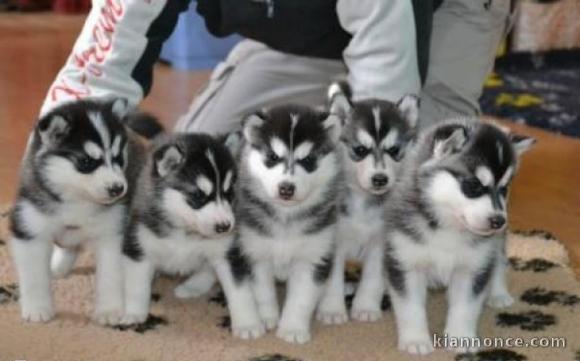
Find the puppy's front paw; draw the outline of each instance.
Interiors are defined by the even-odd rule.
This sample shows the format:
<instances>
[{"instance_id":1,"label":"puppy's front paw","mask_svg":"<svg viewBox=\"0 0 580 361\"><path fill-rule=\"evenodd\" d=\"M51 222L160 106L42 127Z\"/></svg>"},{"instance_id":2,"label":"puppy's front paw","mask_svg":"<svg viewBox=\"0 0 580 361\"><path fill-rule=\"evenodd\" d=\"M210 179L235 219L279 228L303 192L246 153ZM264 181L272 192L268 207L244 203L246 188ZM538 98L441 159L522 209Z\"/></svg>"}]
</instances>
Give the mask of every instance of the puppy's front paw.
<instances>
[{"instance_id":1,"label":"puppy's front paw","mask_svg":"<svg viewBox=\"0 0 580 361\"><path fill-rule=\"evenodd\" d=\"M256 339L264 335L266 330L264 325L261 323L249 326L232 326L232 332L233 336L241 339L246 340Z\"/></svg>"},{"instance_id":2,"label":"puppy's front paw","mask_svg":"<svg viewBox=\"0 0 580 361\"><path fill-rule=\"evenodd\" d=\"M271 330L275 329L278 325L279 321L279 317L276 315L273 315L269 316L262 316L261 318L266 330Z\"/></svg>"},{"instance_id":3,"label":"puppy's front paw","mask_svg":"<svg viewBox=\"0 0 580 361\"><path fill-rule=\"evenodd\" d=\"M125 325L131 325L140 324L145 322L148 316L145 312L145 314L139 313L128 313L124 315L123 316L120 321L120 324Z\"/></svg>"},{"instance_id":4,"label":"puppy's front paw","mask_svg":"<svg viewBox=\"0 0 580 361\"><path fill-rule=\"evenodd\" d=\"M514 303L514 299L507 293L503 294L495 295L490 295L490 297L488 298L486 303L489 307L498 309L503 308L509 307L510 306Z\"/></svg>"},{"instance_id":5,"label":"puppy's front paw","mask_svg":"<svg viewBox=\"0 0 580 361\"><path fill-rule=\"evenodd\" d=\"M326 325L336 325L346 323L348 320L348 315L347 311L346 306L342 298L336 297L326 297L320 304L316 316L317 320L321 322Z\"/></svg>"},{"instance_id":6,"label":"puppy's front paw","mask_svg":"<svg viewBox=\"0 0 580 361\"><path fill-rule=\"evenodd\" d=\"M319 311L317 314L317 319L321 322L326 325L337 325L346 323L348 320L348 315L346 311L338 309L336 310L329 310Z\"/></svg>"},{"instance_id":7,"label":"puppy's front paw","mask_svg":"<svg viewBox=\"0 0 580 361\"><path fill-rule=\"evenodd\" d=\"M433 351L433 345L431 341L428 336L424 336L426 337L421 337L403 338L399 340L398 347L399 350L414 355L427 355Z\"/></svg>"},{"instance_id":8,"label":"puppy's front paw","mask_svg":"<svg viewBox=\"0 0 580 361\"><path fill-rule=\"evenodd\" d=\"M303 344L309 342L311 338L310 333L308 329L294 329L278 328L276 335L277 337L284 340L289 343L299 344Z\"/></svg>"},{"instance_id":9,"label":"puppy's front paw","mask_svg":"<svg viewBox=\"0 0 580 361\"><path fill-rule=\"evenodd\" d=\"M353 308L351 315L352 319L363 322L375 322L381 319L382 317L382 312L381 310L359 309L355 309Z\"/></svg>"},{"instance_id":10,"label":"puppy's front paw","mask_svg":"<svg viewBox=\"0 0 580 361\"><path fill-rule=\"evenodd\" d=\"M123 314L122 310L118 309L112 309L110 310L98 310L94 312L92 319L94 322L99 324L103 326L112 325L118 325L122 318Z\"/></svg>"},{"instance_id":11,"label":"puppy's front paw","mask_svg":"<svg viewBox=\"0 0 580 361\"><path fill-rule=\"evenodd\" d=\"M21 312L21 316L24 321L29 322L47 322L51 320L55 316L55 312L53 307L49 305L41 307L23 307Z\"/></svg>"}]
</instances>

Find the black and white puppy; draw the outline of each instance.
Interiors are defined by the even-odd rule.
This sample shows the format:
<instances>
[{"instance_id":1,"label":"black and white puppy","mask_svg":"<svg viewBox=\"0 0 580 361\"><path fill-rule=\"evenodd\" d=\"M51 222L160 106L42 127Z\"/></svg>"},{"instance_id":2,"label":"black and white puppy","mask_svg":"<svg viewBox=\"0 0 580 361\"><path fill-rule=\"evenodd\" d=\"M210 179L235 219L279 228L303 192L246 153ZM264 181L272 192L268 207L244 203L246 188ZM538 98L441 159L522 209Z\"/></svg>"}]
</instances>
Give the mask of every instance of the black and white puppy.
<instances>
[{"instance_id":1,"label":"black and white puppy","mask_svg":"<svg viewBox=\"0 0 580 361\"><path fill-rule=\"evenodd\" d=\"M41 118L29 139L21 170L20 188L12 215L12 251L19 279L21 312L24 320L36 322L49 320L55 315L51 287L51 258L52 254L52 273L56 276L66 275L73 266L80 246L85 245L94 250L96 257L96 299L94 319L101 324L113 324L118 322L123 312L121 249L126 211L126 194L134 178L136 168L139 144L122 123L128 109L125 101L83 100L60 106ZM58 245L52 253L54 242Z\"/></svg>"},{"instance_id":2,"label":"black and white puppy","mask_svg":"<svg viewBox=\"0 0 580 361\"><path fill-rule=\"evenodd\" d=\"M244 140L241 151L237 211L239 219L239 235L238 244L241 253L247 256L252 266L252 281L259 312L268 330L278 326L277 336L291 343L305 343L311 339L310 324L312 316L331 269L337 221L337 197L340 190L341 176L341 161L337 146L340 133L340 121L337 116L300 106L289 105L276 107L251 115L246 119L243 130ZM275 279L287 281L285 302L280 316L275 286Z\"/></svg>"},{"instance_id":3,"label":"black and white puppy","mask_svg":"<svg viewBox=\"0 0 580 361\"><path fill-rule=\"evenodd\" d=\"M351 102L348 85L344 83L334 83L329 89L329 96L331 113L338 114L344 122L341 139L346 183L345 191L342 195L336 251L333 271L325 294L318 308L318 319L327 324L339 324L348 320L344 298L344 267L347 260L361 261L363 268L362 276L353 301L351 317L359 321L377 321L382 315L380 305L384 291L383 259L384 247L384 204L389 201L393 184L397 181L401 168L401 162L414 136L418 115L418 98L411 95L405 96L397 103L373 99Z\"/></svg>"},{"instance_id":4,"label":"black and white puppy","mask_svg":"<svg viewBox=\"0 0 580 361\"><path fill-rule=\"evenodd\" d=\"M237 175L235 162L226 145L206 134L173 134L158 139L140 175L135 194L132 200L129 224L123 247L125 271L125 315L121 323L129 324L144 322L148 316L153 278L156 271L172 274L193 275L174 291L178 297L198 296L208 291L218 278L228 299L233 335L244 339L260 337L266 331L257 312L249 281L236 282L231 265L239 265L244 263L235 250L230 251L235 235L235 219L233 211L234 186Z\"/></svg>"},{"instance_id":5,"label":"black and white puppy","mask_svg":"<svg viewBox=\"0 0 580 361\"><path fill-rule=\"evenodd\" d=\"M433 350L432 336L429 332L425 307L428 286L447 286L448 310L445 332L449 337L466 340L477 337L477 324L486 296L491 306L500 307L510 305L513 301L507 290L505 278L506 266L505 248L507 215L507 194L510 183L517 170L519 156L533 144L533 139L504 133L500 128L474 118L448 121L426 130L405 160L405 173L394 189L394 197L386 205L387 223L385 227L387 242L384 261L388 283L397 323L399 349L414 354L426 354ZM456 351L475 351L474 347L463 344Z\"/></svg>"}]
</instances>

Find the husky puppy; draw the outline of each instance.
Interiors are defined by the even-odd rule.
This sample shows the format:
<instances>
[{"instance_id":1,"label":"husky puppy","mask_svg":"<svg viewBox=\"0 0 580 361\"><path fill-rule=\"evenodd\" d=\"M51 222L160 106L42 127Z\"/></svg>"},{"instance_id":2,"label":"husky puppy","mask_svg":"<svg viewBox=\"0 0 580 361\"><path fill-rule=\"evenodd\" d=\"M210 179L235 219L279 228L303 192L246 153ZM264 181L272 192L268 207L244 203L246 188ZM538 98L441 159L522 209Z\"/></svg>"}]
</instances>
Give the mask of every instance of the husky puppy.
<instances>
[{"instance_id":1,"label":"husky puppy","mask_svg":"<svg viewBox=\"0 0 580 361\"><path fill-rule=\"evenodd\" d=\"M194 275L176 289L176 295L180 297L198 296L208 291L215 282L215 273L220 281L227 298L231 316L233 335L242 338L256 338L266 332L257 311L249 282L235 282L232 264L237 265L245 263L235 251L229 251L235 236L234 230L235 219L232 207L235 183L237 175L234 159L225 145L206 134L175 134L157 140L152 152L139 178L136 191L132 201L130 219L123 247L125 272L125 315L121 323L129 324L144 322L148 316L152 282L155 271L173 274Z\"/></svg>"},{"instance_id":2,"label":"husky puppy","mask_svg":"<svg viewBox=\"0 0 580 361\"><path fill-rule=\"evenodd\" d=\"M344 299L344 266L346 260L357 260L363 263L362 277L354 298L351 315L353 319L360 321L377 321L382 315L380 305L384 290L383 262L384 244L384 204L390 200L392 186L396 181L400 172L400 164L406 150L414 136L418 115L418 97L411 95L405 96L397 103L373 99L353 102L350 99L350 92L346 83L334 83L329 89L329 96L331 113L339 114L344 123L341 137L346 185L342 199L339 220L338 244L332 272L326 293L318 308L318 319L327 324L338 324L348 321Z\"/></svg>"},{"instance_id":3,"label":"husky puppy","mask_svg":"<svg viewBox=\"0 0 580 361\"><path fill-rule=\"evenodd\" d=\"M100 324L115 324L123 314L121 251L126 209L125 196L134 178L135 165L139 161L133 157L140 145L129 134L122 121L128 110L127 103L123 100L109 101L83 100L60 106L40 119L29 139L21 170L21 181L18 195L11 218L13 238L11 244L19 280L21 313L24 320L33 322L48 321L55 315L51 290L51 256L54 242L57 246L53 255L52 273L56 276L65 275L73 267L79 247L84 244L93 249L96 256L96 299L94 318Z\"/></svg>"},{"instance_id":4,"label":"husky puppy","mask_svg":"<svg viewBox=\"0 0 580 361\"><path fill-rule=\"evenodd\" d=\"M267 329L278 327L277 336L291 343L304 343L310 340L310 321L322 290L329 275L333 256L338 204L337 196L340 191L341 162L337 147L340 130L340 120L336 116L301 106L288 105L275 107L249 116L244 123L240 160L240 179L236 194L238 198L239 236L237 244L241 253L247 256L251 265L253 287L260 315ZM286 300L280 317L275 285L275 279L287 281Z\"/></svg>"},{"instance_id":5,"label":"husky puppy","mask_svg":"<svg viewBox=\"0 0 580 361\"><path fill-rule=\"evenodd\" d=\"M388 288L394 308L398 332L398 346L400 350L415 354L426 354L433 350L432 338L428 328L425 306L428 286L447 286L448 310L445 332L450 338L477 338L477 324L486 295L489 305L498 307L510 305L513 301L507 290L505 278L506 266L505 247L507 216L507 194L510 183L517 170L519 156L534 143L533 139L504 133L500 128L474 118L448 121L426 130L405 160L405 173L396 186L391 201L386 204L387 222L385 228L387 243L384 260ZM474 347L462 345L456 351L475 351Z\"/></svg>"}]
</instances>

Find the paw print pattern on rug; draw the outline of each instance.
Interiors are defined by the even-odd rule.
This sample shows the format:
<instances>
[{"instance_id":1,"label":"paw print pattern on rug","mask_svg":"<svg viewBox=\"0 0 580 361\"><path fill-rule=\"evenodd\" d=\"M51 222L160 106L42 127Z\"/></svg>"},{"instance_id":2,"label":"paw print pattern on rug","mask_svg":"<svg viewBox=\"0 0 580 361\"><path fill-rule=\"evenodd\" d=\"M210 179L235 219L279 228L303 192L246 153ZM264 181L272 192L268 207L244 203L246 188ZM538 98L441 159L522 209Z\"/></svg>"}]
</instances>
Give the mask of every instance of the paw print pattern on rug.
<instances>
[{"instance_id":1,"label":"paw print pattern on rug","mask_svg":"<svg viewBox=\"0 0 580 361\"><path fill-rule=\"evenodd\" d=\"M19 301L18 300L18 294L19 296L18 287L16 284L6 284L8 285L0 286L0 304Z\"/></svg>"},{"instance_id":2,"label":"paw print pattern on rug","mask_svg":"<svg viewBox=\"0 0 580 361\"><path fill-rule=\"evenodd\" d=\"M516 271L523 271L542 272L546 272L554 267L558 267L558 265L550 261L543 259L539 258L535 258L530 260L524 261L517 257L510 257L509 262L512 268Z\"/></svg>"},{"instance_id":3,"label":"paw print pattern on rug","mask_svg":"<svg viewBox=\"0 0 580 361\"><path fill-rule=\"evenodd\" d=\"M156 329L160 325L166 325L168 324L167 320L162 317L157 316L149 314L145 322L139 324L133 325L119 325L112 327L115 329L120 331L124 331L131 330L138 333L142 334L148 331Z\"/></svg>"},{"instance_id":4,"label":"paw print pattern on rug","mask_svg":"<svg viewBox=\"0 0 580 361\"><path fill-rule=\"evenodd\" d=\"M563 291L549 291L539 287L535 287L527 290L521 295L520 300L529 304L534 305L538 305L545 306L549 305L553 303L557 303L563 306L575 306L580 300L578 296L569 294Z\"/></svg>"},{"instance_id":5,"label":"paw print pattern on rug","mask_svg":"<svg viewBox=\"0 0 580 361\"><path fill-rule=\"evenodd\" d=\"M575 357L575 361L580 361L580 350L576 351Z\"/></svg>"},{"instance_id":6,"label":"paw print pattern on rug","mask_svg":"<svg viewBox=\"0 0 580 361\"><path fill-rule=\"evenodd\" d=\"M510 350L504 349L494 349L492 350L487 350L481 351L474 353L468 353L460 354L455 357L455 361L523 361L528 360L526 356Z\"/></svg>"},{"instance_id":7,"label":"paw print pattern on rug","mask_svg":"<svg viewBox=\"0 0 580 361\"><path fill-rule=\"evenodd\" d=\"M522 230L512 231L512 233L523 236L532 237L538 237L542 238L546 240L557 240L557 239L553 234L548 231L537 229L533 229L529 230Z\"/></svg>"},{"instance_id":8,"label":"paw print pattern on rug","mask_svg":"<svg viewBox=\"0 0 580 361\"><path fill-rule=\"evenodd\" d=\"M550 314L546 314L535 310L517 313L502 312L496 315L496 324L501 327L518 327L522 330L533 331L544 331L547 326L551 326L556 324L556 317Z\"/></svg>"},{"instance_id":9,"label":"paw print pattern on rug","mask_svg":"<svg viewBox=\"0 0 580 361\"><path fill-rule=\"evenodd\" d=\"M292 357L287 356L280 354L269 354L261 356L255 357L248 359L248 361L302 361L302 360Z\"/></svg>"}]
</instances>

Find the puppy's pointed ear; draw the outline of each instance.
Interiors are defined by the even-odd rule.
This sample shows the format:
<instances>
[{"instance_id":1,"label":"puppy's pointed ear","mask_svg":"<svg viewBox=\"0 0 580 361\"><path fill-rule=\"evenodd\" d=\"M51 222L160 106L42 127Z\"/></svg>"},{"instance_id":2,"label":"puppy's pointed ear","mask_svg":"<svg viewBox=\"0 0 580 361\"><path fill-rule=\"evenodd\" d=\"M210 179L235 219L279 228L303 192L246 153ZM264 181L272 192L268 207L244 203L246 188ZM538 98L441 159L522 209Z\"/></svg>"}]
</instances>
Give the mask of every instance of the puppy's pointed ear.
<instances>
[{"instance_id":1,"label":"puppy's pointed ear","mask_svg":"<svg viewBox=\"0 0 580 361\"><path fill-rule=\"evenodd\" d=\"M345 82L336 82L331 84L328 90L327 97L330 105L329 108L330 113L336 115L344 122L346 122L351 111L352 111L351 96L350 88L348 86Z\"/></svg>"},{"instance_id":2,"label":"puppy's pointed ear","mask_svg":"<svg viewBox=\"0 0 580 361\"><path fill-rule=\"evenodd\" d=\"M340 137L342 130L342 122L339 116L331 113L324 117L323 121L323 126L329 138L333 143L337 143Z\"/></svg>"},{"instance_id":3,"label":"puppy's pointed ear","mask_svg":"<svg viewBox=\"0 0 580 361\"><path fill-rule=\"evenodd\" d=\"M400 99L397 104L398 109L407 121L411 128L415 128L418 122L419 117L419 113L420 99L419 97L413 94L407 94Z\"/></svg>"},{"instance_id":4,"label":"puppy's pointed ear","mask_svg":"<svg viewBox=\"0 0 580 361\"><path fill-rule=\"evenodd\" d=\"M68 122L63 116L59 115L49 115L40 120L37 127L38 132L41 140L44 145L49 146L54 146L59 144L62 140L68 133L70 129L70 126Z\"/></svg>"},{"instance_id":5,"label":"puppy's pointed ear","mask_svg":"<svg viewBox=\"0 0 580 361\"><path fill-rule=\"evenodd\" d=\"M440 159L448 156L460 151L467 142L468 139L466 129L462 126L456 126L444 127L437 131L434 138L433 149L433 158Z\"/></svg>"},{"instance_id":6,"label":"puppy's pointed ear","mask_svg":"<svg viewBox=\"0 0 580 361\"><path fill-rule=\"evenodd\" d=\"M119 119L123 119L129 112L131 108L127 99L123 98L117 98L112 101L111 108L112 113L116 115Z\"/></svg>"},{"instance_id":7,"label":"puppy's pointed ear","mask_svg":"<svg viewBox=\"0 0 580 361\"><path fill-rule=\"evenodd\" d=\"M226 135L224 139L223 138L223 143L234 156L235 156L240 152L242 141L242 132L240 131L233 131Z\"/></svg>"},{"instance_id":8,"label":"puppy's pointed ear","mask_svg":"<svg viewBox=\"0 0 580 361\"><path fill-rule=\"evenodd\" d=\"M179 169L184 160L183 153L179 147L173 144L171 145L167 145L162 147L155 152L153 156L155 167L155 171L159 176L164 177L170 173L175 171Z\"/></svg>"},{"instance_id":9,"label":"puppy's pointed ear","mask_svg":"<svg viewBox=\"0 0 580 361\"><path fill-rule=\"evenodd\" d=\"M517 155L520 156L527 151L532 148L532 146L536 143L536 139L531 137L510 133L508 136L515 150Z\"/></svg>"},{"instance_id":10,"label":"puppy's pointed ear","mask_svg":"<svg viewBox=\"0 0 580 361\"><path fill-rule=\"evenodd\" d=\"M253 144L257 143L258 141L260 128L264 125L265 115L263 112L257 112L248 116L243 122L243 128L242 132L244 137L248 143Z\"/></svg>"}]
</instances>

